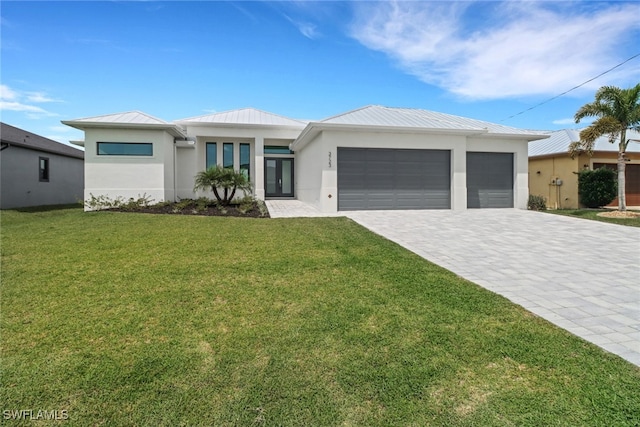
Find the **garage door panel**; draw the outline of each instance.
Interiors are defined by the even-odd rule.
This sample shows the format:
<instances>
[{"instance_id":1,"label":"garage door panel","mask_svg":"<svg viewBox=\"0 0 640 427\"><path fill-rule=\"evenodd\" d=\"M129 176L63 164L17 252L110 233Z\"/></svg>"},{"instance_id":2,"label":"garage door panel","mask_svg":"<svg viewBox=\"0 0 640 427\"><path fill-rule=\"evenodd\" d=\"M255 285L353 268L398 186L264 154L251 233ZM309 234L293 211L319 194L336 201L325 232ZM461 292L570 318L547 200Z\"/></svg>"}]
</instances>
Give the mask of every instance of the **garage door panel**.
<instances>
[{"instance_id":1,"label":"garage door panel","mask_svg":"<svg viewBox=\"0 0 640 427\"><path fill-rule=\"evenodd\" d=\"M467 152L467 208L510 208L514 207L514 176L513 153L505 153Z\"/></svg>"},{"instance_id":2,"label":"garage door panel","mask_svg":"<svg viewBox=\"0 0 640 427\"><path fill-rule=\"evenodd\" d=\"M450 151L444 150L375 149L355 148L338 148L338 210L421 209L449 209L451 204L450 189Z\"/></svg>"}]
</instances>

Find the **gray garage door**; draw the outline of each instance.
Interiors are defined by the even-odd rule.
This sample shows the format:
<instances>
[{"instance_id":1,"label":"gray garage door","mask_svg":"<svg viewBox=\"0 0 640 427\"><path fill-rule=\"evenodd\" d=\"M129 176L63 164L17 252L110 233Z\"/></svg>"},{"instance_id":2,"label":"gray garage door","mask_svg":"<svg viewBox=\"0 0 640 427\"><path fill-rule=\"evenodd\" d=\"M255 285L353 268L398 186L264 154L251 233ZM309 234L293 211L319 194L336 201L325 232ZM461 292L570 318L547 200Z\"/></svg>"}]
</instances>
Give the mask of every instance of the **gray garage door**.
<instances>
[{"instance_id":1,"label":"gray garage door","mask_svg":"<svg viewBox=\"0 0 640 427\"><path fill-rule=\"evenodd\" d=\"M447 209L451 208L450 191L450 151L446 150L382 149L358 148L338 148L338 210L428 209Z\"/></svg>"},{"instance_id":2,"label":"gray garage door","mask_svg":"<svg viewBox=\"0 0 640 427\"><path fill-rule=\"evenodd\" d=\"M467 208L512 208L514 205L513 153L508 153L467 152Z\"/></svg>"}]
</instances>

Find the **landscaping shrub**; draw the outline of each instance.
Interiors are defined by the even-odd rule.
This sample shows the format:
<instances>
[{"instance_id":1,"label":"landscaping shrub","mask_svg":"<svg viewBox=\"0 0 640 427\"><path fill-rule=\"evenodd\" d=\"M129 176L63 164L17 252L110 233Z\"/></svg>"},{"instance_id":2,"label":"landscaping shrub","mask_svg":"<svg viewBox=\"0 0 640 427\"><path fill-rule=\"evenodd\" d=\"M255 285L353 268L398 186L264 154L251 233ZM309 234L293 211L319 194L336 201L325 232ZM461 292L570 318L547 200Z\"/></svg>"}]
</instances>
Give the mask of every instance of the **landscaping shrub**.
<instances>
[{"instance_id":1,"label":"landscaping shrub","mask_svg":"<svg viewBox=\"0 0 640 427\"><path fill-rule=\"evenodd\" d=\"M528 205L528 209L538 211L545 210L547 209L546 204L546 199L542 196L535 195L531 195L529 196Z\"/></svg>"},{"instance_id":2,"label":"landscaping shrub","mask_svg":"<svg viewBox=\"0 0 640 427\"><path fill-rule=\"evenodd\" d=\"M154 200L147 194L139 195L137 199L132 197L127 200L120 196L113 199L105 195L95 196L90 192L90 198L84 202L85 207L90 210L117 209L125 211L131 210L132 211L143 207L147 207L153 204Z\"/></svg>"},{"instance_id":3,"label":"landscaping shrub","mask_svg":"<svg viewBox=\"0 0 640 427\"><path fill-rule=\"evenodd\" d=\"M583 170L578 173L578 195L582 204L589 208L596 208L607 205L613 201L618 194L618 184L616 175L616 171L606 168L599 168L595 170Z\"/></svg>"},{"instance_id":4,"label":"landscaping shrub","mask_svg":"<svg viewBox=\"0 0 640 427\"><path fill-rule=\"evenodd\" d=\"M214 194L218 203L224 206L228 206L234 198L237 190L244 192L250 192L252 188L252 184L244 174L231 168L226 168L218 165L198 173L195 178L194 192L198 190L211 190Z\"/></svg>"},{"instance_id":5,"label":"landscaping shrub","mask_svg":"<svg viewBox=\"0 0 640 427\"><path fill-rule=\"evenodd\" d=\"M595 208L607 205L613 201L617 195L617 177L616 171L606 168L599 168L594 170L583 170L578 173L578 190L580 202L588 208Z\"/></svg>"}]
</instances>

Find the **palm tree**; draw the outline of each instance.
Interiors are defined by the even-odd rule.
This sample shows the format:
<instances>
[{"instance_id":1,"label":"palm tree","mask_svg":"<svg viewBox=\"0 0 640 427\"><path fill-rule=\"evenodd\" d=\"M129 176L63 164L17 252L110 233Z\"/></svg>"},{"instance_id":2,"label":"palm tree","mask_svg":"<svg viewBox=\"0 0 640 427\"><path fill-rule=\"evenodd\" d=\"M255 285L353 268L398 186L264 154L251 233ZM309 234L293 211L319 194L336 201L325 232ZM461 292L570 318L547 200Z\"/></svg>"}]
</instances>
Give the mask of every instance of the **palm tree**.
<instances>
[{"instance_id":1,"label":"palm tree","mask_svg":"<svg viewBox=\"0 0 640 427\"><path fill-rule=\"evenodd\" d=\"M233 199L237 190L247 191L251 191L252 187L251 184L245 175L230 168L224 168L218 165L198 173L195 178L194 192L199 189L206 190L211 189L215 196L218 202L227 207ZM219 189L223 189L223 196L220 195Z\"/></svg>"},{"instance_id":2,"label":"palm tree","mask_svg":"<svg viewBox=\"0 0 640 427\"><path fill-rule=\"evenodd\" d=\"M640 132L640 83L633 87L628 89L623 89L613 86L603 86L596 92L594 102L583 105L576 113L574 117L576 124L586 117L598 117L592 124L580 132L580 141L574 142L569 146L569 153L573 156L585 150L591 156L596 140L603 135L609 135L609 140L612 144L619 139L617 164L618 168L618 210L626 211L625 188L625 153L629 142L626 138L626 132L629 128Z\"/></svg>"}]
</instances>

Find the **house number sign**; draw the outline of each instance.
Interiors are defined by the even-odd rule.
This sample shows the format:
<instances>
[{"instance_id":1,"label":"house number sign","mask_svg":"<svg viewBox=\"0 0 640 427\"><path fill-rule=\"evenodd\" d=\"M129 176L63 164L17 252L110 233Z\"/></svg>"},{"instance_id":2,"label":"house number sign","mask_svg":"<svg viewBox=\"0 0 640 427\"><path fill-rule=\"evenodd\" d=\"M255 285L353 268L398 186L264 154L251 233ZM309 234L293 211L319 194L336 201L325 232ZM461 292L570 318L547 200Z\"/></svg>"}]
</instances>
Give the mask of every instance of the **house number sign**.
<instances>
[{"instance_id":1,"label":"house number sign","mask_svg":"<svg viewBox=\"0 0 640 427\"><path fill-rule=\"evenodd\" d=\"M330 150L328 153L328 167L331 168L332 166L332 153Z\"/></svg>"}]
</instances>

